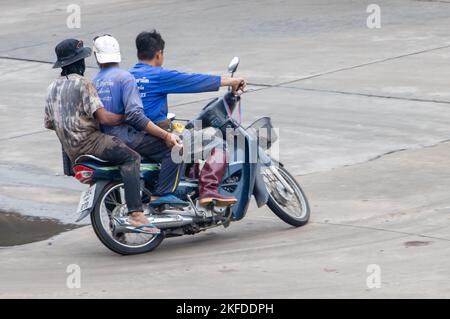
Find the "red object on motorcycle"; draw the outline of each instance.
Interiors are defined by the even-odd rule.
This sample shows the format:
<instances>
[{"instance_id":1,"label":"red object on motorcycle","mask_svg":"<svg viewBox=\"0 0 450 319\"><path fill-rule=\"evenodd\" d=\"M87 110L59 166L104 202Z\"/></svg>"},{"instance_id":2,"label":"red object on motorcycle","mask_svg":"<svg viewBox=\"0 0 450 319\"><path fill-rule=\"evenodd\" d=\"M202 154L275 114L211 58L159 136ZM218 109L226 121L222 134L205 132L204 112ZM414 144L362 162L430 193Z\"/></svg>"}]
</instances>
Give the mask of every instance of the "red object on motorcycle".
<instances>
[{"instance_id":1,"label":"red object on motorcycle","mask_svg":"<svg viewBox=\"0 0 450 319\"><path fill-rule=\"evenodd\" d=\"M76 165L73 169L74 173L75 173L74 177L81 183L85 184L89 184L92 180L92 176L93 176L95 171L92 169L88 167L81 165Z\"/></svg>"}]
</instances>

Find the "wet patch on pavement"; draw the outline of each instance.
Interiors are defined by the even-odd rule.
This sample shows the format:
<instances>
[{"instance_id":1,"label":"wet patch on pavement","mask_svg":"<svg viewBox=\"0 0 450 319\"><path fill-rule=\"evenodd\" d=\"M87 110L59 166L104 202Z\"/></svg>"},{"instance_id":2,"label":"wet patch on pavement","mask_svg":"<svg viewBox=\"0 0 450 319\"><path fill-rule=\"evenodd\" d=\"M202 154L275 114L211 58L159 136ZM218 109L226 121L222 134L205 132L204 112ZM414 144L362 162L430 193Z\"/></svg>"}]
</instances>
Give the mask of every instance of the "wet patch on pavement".
<instances>
[{"instance_id":1,"label":"wet patch on pavement","mask_svg":"<svg viewBox=\"0 0 450 319\"><path fill-rule=\"evenodd\" d=\"M0 209L0 247L20 245L33 242L44 240L61 233L67 231L80 227L82 225L68 224L64 224L55 219L21 215L21 214L13 212L7 212Z\"/></svg>"}]
</instances>

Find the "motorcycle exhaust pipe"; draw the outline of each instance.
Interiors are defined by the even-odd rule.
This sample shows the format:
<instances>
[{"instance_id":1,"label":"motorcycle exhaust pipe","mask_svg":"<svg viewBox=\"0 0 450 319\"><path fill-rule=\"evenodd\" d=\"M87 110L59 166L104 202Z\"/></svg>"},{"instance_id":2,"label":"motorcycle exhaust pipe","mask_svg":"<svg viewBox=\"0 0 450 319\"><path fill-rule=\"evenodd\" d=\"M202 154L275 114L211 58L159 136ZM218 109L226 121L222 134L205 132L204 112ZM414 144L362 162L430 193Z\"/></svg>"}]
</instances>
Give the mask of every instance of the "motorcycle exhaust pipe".
<instances>
[{"instance_id":1,"label":"motorcycle exhaust pipe","mask_svg":"<svg viewBox=\"0 0 450 319\"><path fill-rule=\"evenodd\" d=\"M159 229L163 229L176 228L186 225L194 223L193 218L188 216L184 216L177 214L164 214L164 216L154 216L148 217L149 222ZM130 227L124 220L118 218L114 218L114 223L112 229L113 233L134 233L134 227Z\"/></svg>"},{"instance_id":2,"label":"motorcycle exhaust pipe","mask_svg":"<svg viewBox=\"0 0 450 319\"><path fill-rule=\"evenodd\" d=\"M151 224L160 229L174 228L179 227L193 223L193 219L191 217L179 215L179 214L175 215L167 214L167 216L162 216L150 217L149 220Z\"/></svg>"}]
</instances>

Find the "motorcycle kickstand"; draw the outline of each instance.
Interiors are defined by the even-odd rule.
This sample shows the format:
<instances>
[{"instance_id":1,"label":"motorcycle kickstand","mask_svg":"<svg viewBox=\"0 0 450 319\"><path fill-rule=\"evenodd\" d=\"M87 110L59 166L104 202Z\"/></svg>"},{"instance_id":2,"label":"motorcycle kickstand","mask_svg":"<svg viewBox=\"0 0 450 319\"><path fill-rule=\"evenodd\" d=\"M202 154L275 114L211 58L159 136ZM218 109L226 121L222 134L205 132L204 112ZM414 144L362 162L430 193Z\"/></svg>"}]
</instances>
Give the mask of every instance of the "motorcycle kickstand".
<instances>
[{"instance_id":1,"label":"motorcycle kickstand","mask_svg":"<svg viewBox=\"0 0 450 319\"><path fill-rule=\"evenodd\" d=\"M205 218L205 216L198 211L196 206L195 206L193 202L190 194L187 194L188 201L189 201L193 209L196 216L198 217L202 216L201 217Z\"/></svg>"},{"instance_id":2,"label":"motorcycle kickstand","mask_svg":"<svg viewBox=\"0 0 450 319\"><path fill-rule=\"evenodd\" d=\"M216 203L217 202L213 200L210 204L208 204L207 208L211 211L212 217L211 215L212 219L212 223L215 224L216 222L215 214L214 209Z\"/></svg>"}]
</instances>

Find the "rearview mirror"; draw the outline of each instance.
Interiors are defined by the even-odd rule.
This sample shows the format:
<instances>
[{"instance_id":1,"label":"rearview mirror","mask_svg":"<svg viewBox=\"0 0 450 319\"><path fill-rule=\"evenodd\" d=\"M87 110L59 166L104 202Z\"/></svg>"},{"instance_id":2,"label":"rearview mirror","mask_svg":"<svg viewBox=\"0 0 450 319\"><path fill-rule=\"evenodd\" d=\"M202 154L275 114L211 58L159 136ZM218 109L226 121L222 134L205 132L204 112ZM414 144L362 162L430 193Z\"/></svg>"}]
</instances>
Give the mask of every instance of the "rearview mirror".
<instances>
[{"instance_id":1,"label":"rearview mirror","mask_svg":"<svg viewBox=\"0 0 450 319\"><path fill-rule=\"evenodd\" d=\"M232 74L236 71L240 61L239 57L235 56L230 62L228 68L228 72Z\"/></svg>"}]
</instances>

